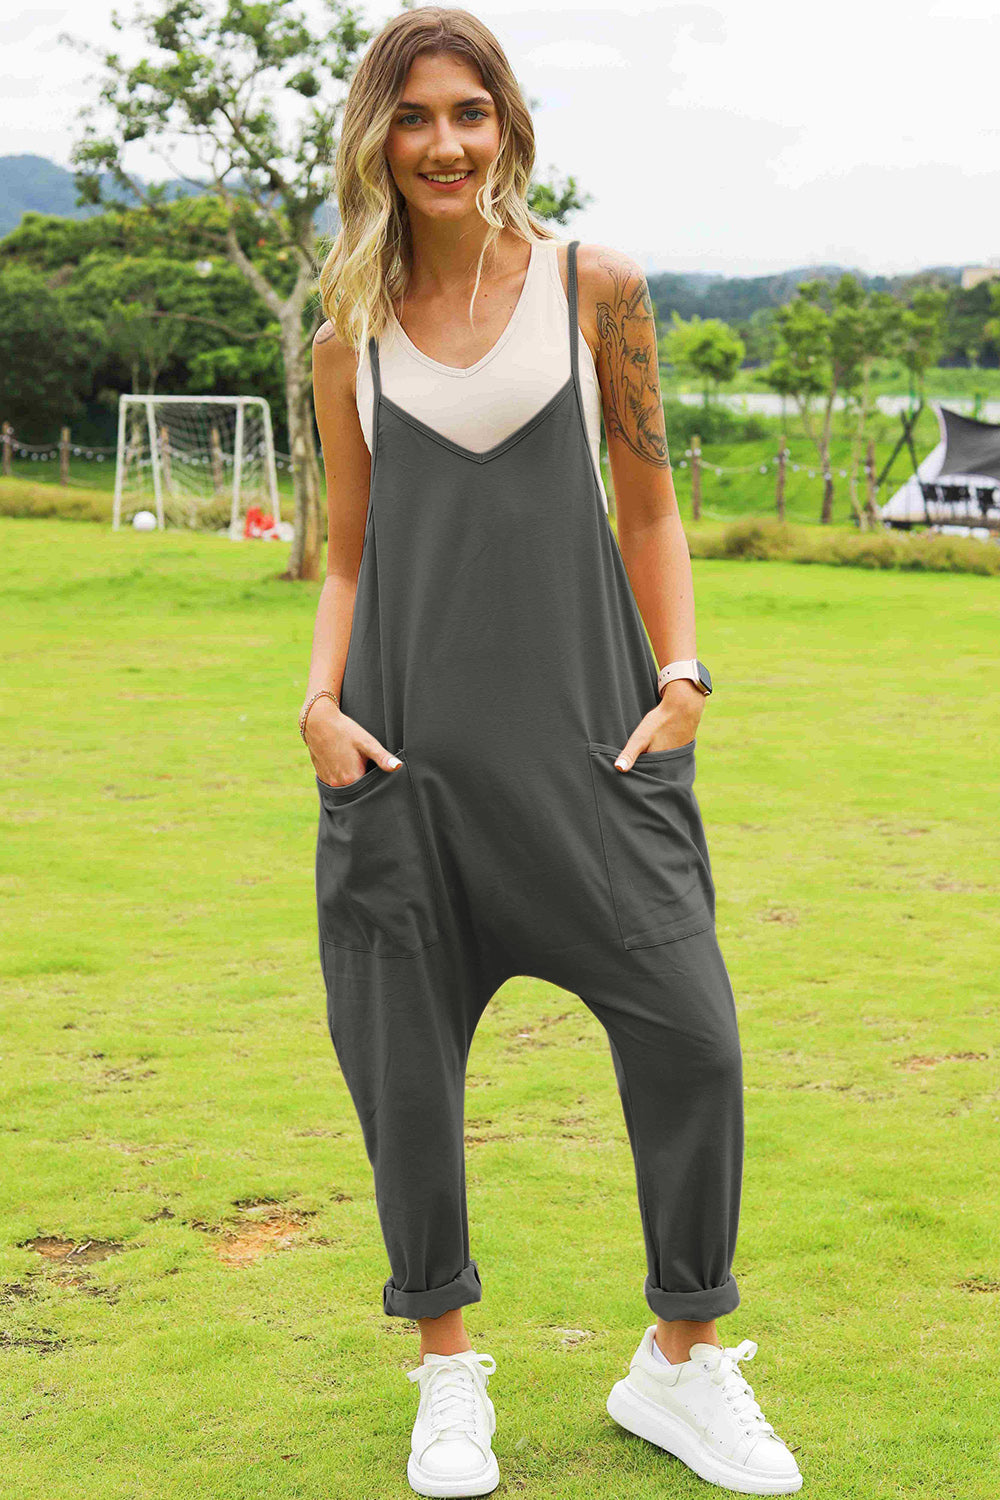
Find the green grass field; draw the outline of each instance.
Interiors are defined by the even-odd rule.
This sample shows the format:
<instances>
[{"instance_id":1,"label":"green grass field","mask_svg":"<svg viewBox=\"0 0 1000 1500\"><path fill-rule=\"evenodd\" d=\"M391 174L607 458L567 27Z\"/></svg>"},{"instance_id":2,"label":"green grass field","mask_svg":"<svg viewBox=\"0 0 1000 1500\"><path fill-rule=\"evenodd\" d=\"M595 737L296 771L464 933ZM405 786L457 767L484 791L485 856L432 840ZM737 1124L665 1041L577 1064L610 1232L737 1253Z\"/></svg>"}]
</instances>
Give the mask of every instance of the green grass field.
<instances>
[{"instance_id":1,"label":"green grass field","mask_svg":"<svg viewBox=\"0 0 1000 1500\"><path fill-rule=\"evenodd\" d=\"M4 579L2 1055L0 1266L3 1476L16 1500L250 1500L366 1500L405 1496L417 1328L381 1313L386 1264L359 1128L329 1040L315 938L313 861L318 808L311 764L297 735L318 587L279 582L287 546L0 518ZM741 1230L734 1268L743 1302L718 1325L725 1344L755 1338L760 1353L744 1370L769 1419L796 1450L808 1496L993 1500L1000 1485L996 1392L1000 1250L995 1202L1000 1106L997 1054L997 588L992 577L695 559L700 649L718 684L699 728L697 790L712 850L720 939L736 993L745 1060L747 1148ZM521 978L495 995L473 1045L466 1118L470 1228L485 1298L466 1313L473 1345L496 1355L498 1491L543 1500L631 1500L716 1494L676 1460L614 1426L603 1405L651 1316L641 1293L645 1267L633 1170L605 1034L575 995Z\"/></svg>"}]
</instances>

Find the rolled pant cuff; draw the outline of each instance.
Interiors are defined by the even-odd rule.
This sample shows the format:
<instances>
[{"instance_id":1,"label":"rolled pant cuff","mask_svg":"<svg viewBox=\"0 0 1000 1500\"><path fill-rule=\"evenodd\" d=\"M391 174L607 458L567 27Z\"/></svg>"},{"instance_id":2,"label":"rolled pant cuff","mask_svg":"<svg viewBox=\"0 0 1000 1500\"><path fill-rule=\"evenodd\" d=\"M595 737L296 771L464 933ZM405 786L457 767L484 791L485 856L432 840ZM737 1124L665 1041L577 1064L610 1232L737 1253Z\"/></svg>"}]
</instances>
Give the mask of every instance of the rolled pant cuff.
<instances>
[{"instance_id":1,"label":"rolled pant cuff","mask_svg":"<svg viewBox=\"0 0 1000 1500\"><path fill-rule=\"evenodd\" d=\"M415 1291L401 1291L395 1287L391 1277L386 1281L383 1291L384 1314L415 1320L426 1317L437 1317L450 1310L480 1301L482 1297L482 1287L476 1262L471 1259L467 1266L451 1281L438 1287Z\"/></svg>"},{"instance_id":2,"label":"rolled pant cuff","mask_svg":"<svg viewBox=\"0 0 1000 1500\"><path fill-rule=\"evenodd\" d=\"M668 1321L681 1319L707 1322L732 1311L739 1305L740 1297L734 1276L731 1272L726 1282L718 1287L685 1292L670 1292L656 1286L648 1275L645 1280L644 1291L647 1303L656 1316Z\"/></svg>"}]
</instances>

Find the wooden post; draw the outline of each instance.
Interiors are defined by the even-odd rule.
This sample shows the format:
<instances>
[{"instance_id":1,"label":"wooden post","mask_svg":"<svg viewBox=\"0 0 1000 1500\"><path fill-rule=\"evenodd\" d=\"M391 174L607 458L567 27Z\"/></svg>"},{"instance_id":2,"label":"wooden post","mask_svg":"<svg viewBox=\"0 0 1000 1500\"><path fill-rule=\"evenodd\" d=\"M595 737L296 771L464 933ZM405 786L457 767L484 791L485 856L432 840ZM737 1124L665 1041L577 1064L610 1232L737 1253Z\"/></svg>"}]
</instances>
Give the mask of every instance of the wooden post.
<instances>
[{"instance_id":1,"label":"wooden post","mask_svg":"<svg viewBox=\"0 0 1000 1500\"><path fill-rule=\"evenodd\" d=\"M59 446L60 464L60 483L68 486L69 480L70 432L69 427L62 427Z\"/></svg>"},{"instance_id":2,"label":"wooden post","mask_svg":"<svg viewBox=\"0 0 1000 1500\"><path fill-rule=\"evenodd\" d=\"M700 436L696 434L691 437L692 471L692 517L696 520L700 519L701 513L701 465Z\"/></svg>"},{"instance_id":3,"label":"wooden post","mask_svg":"<svg viewBox=\"0 0 1000 1500\"><path fill-rule=\"evenodd\" d=\"M2 472L5 477L11 477L11 458L13 439L13 430L11 424L5 421L2 425Z\"/></svg>"},{"instance_id":4,"label":"wooden post","mask_svg":"<svg viewBox=\"0 0 1000 1500\"><path fill-rule=\"evenodd\" d=\"M223 457L218 427L213 423L210 429L210 441L211 463L214 493L218 494L222 490L224 481Z\"/></svg>"},{"instance_id":5,"label":"wooden post","mask_svg":"<svg viewBox=\"0 0 1000 1500\"><path fill-rule=\"evenodd\" d=\"M784 522L786 518L784 493L785 489L786 463L787 456L785 435L783 432L779 437L779 449L776 494L776 511L779 521Z\"/></svg>"}]
</instances>

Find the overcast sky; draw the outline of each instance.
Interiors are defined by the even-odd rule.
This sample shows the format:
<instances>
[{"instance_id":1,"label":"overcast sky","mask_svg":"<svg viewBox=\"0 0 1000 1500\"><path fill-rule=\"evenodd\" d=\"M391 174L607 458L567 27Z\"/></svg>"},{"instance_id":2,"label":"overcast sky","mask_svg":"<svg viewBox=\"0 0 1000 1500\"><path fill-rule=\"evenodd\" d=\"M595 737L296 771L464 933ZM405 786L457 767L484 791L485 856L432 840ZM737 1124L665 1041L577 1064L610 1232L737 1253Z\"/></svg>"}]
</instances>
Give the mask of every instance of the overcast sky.
<instances>
[{"instance_id":1,"label":"overcast sky","mask_svg":"<svg viewBox=\"0 0 1000 1500\"><path fill-rule=\"evenodd\" d=\"M1000 30L996 0L913 0L907 4L851 0L807 11L785 0L720 0L716 4L560 0L531 8L516 0L469 6L496 33L535 112L538 176L572 173L593 201L570 225L574 237L615 246L637 257L647 271L692 269L751 276L825 261L890 274L936 264L985 264L1000 256L1000 121L997 105ZM95 61L58 41L61 31L111 42L110 5L103 0L28 6L9 0L0 59L0 155L35 153L67 165L78 107L90 98ZM138 147L129 165L147 178L165 176L163 163ZM371 26L387 20L396 7L358 1ZM132 14L132 0L120 0L122 14Z\"/></svg>"}]
</instances>

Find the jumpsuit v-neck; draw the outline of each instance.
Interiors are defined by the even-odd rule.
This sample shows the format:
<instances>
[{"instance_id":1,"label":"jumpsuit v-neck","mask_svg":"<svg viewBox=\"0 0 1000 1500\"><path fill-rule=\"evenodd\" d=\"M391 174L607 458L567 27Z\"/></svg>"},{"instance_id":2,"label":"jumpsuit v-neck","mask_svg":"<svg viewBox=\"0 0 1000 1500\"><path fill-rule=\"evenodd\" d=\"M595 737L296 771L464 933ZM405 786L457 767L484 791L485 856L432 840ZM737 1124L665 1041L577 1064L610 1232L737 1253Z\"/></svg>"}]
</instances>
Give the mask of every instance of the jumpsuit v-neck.
<instances>
[{"instance_id":1,"label":"jumpsuit v-neck","mask_svg":"<svg viewBox=\"0 0 1000 1500\"><path fill-rule=\"evenodd\" d=\"M577 995L605 1027L634 1163L646 1260L645 1299L660 1318L709 1320L735 1309L740 1298L731 1268L738 1230L744 1143L742 1060L733 992L715 933L715 891L694 780L696 742L640 755L627 773L612 763L641 718L657 705L657 666L594 473L580 374L575 240L568 245L568 375L564 385L509 437L478 454L449 439L382 394L377 339L368 344L374 392L370 495L341 695L341 707L403 761L391 772L374 764L355 782L337 788L320 780L316 871L319 947L331 1040L361 1127L391 1273L382 1290L386 1315L430 1318L482 1298L478 1263L470 1256L464 1145L465 1080L471 1042L490 998L511 976L535 976Z\"/></svg>"}]
</instances>

